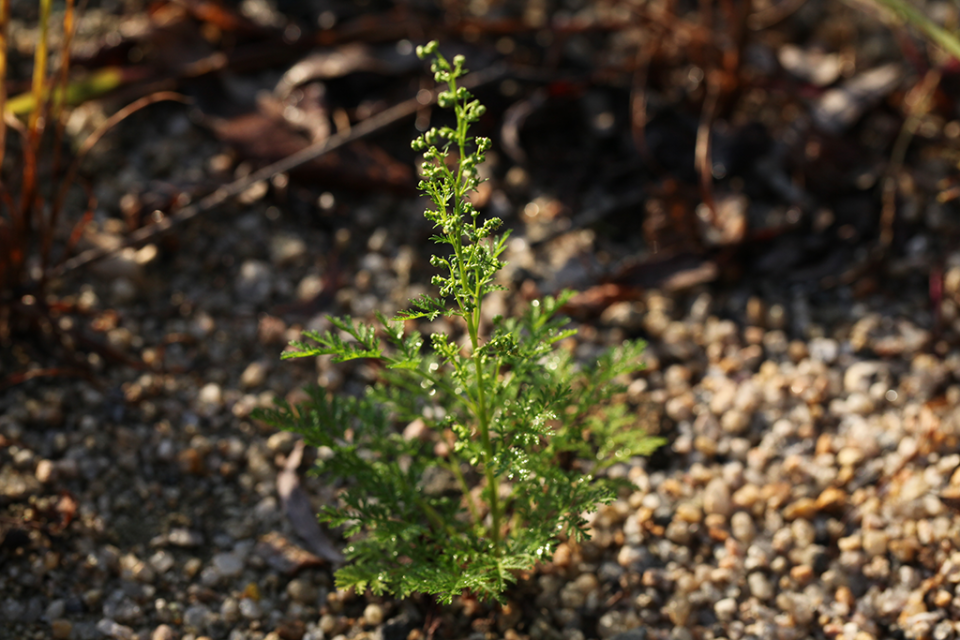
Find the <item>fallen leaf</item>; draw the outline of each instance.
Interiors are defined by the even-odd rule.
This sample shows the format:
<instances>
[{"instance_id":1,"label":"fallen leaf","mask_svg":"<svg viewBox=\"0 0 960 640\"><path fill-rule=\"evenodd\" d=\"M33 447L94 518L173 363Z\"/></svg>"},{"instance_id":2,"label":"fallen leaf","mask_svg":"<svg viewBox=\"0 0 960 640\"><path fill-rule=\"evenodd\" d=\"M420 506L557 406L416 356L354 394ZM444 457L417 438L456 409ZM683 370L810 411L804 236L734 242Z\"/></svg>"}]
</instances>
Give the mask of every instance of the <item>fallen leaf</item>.
<instances>
[{"instance_id":1,"label":"fallen leaf","mask_svg":"<svg viewBox=\"0 0 960 640\"><path fill-rule=\"evenodd\" d=\"M297 470L302 460L304 445L303 441L299 440L287 458L283 470L278 474L277 489L284 510L295 531L315 554L332 562L338 563L343 561L343 556L333 545L320 528L315 514L306 494L300 485Z\"/></svg>"},{"instance_id":2,"label":"fallen leaf","mask_svg":"<svg viewBox=\"0 0 960 640\"><path fill-rule=\"evenodd\" d=\"M271 532L261 537L255 549L256 553L272 568L286 575L293 575L305 568L326 566L325 560L297 545L278 532Z\"/></svg>"}]
</instances>

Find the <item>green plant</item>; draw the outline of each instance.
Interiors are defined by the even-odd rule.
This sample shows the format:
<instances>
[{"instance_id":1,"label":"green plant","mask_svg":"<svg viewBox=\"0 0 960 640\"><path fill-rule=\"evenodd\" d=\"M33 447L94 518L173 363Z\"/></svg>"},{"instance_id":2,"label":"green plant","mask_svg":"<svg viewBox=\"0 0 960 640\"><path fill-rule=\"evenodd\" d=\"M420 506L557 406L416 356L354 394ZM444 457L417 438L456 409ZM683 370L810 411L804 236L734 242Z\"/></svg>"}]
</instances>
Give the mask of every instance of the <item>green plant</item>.
<instances>
[{"instance_id":1,"label":"green plant","mask_svg":"<svg viewBox=\"0 0 960 640\"><path fill-rule=\"evenodd\" d=\"M440 297L423 296L412 303L414 308L390 320L378 313L386 348L376 328L347 317L330 319L337 331L303 333L310 342L294 342L282 358L332 355L336 362L368 357L383 363L380 380L361 397L332 396L319 387L310 391L310 400L295 408L284 403L255 415L275 427L302 432L308 444L323 448L316 472L345 481L338 505L323 508L321 519L335 526L345 525L347 565L336 573L338 586L406 596L415 592L434 594L446 603L465 591L498 599L519 572L550 556L560 536L583 539L586 525L583 515L614 496L610 485L594 475L611 463L653 451L662 442L634 427L636 421L617 396L623 389L616 379L641 368L641 342L628 342L602 356L594 367L582 368L559 342L574 334L556 314L571 293L532 302L522 318L496 318L485 338L481 311L485 295L501 287L495 282L508 234L496 235L500 219L483 219L465 196L480 183L476 169L491 141L468 136L468 128L485 110L457 81L465 72L462 55L448 62L433 43L418 49L419 56L435 55L432 67L437 82L449 85L438 97L439 106L454 109L456 126L432 129L412 143L423 156L421 191L429 195L435 207L424 214L437 228L436 243L449 245L449 255L434 255L430 262L443 273L432 278ZM406 334L405 321L441 316L459 319L465 330L465 345L440 332L430 335L431 351L423 354L423 337L417 332ZM397 429L407 423L425 428L419 433Z\"/></svg>"}]
</instances>

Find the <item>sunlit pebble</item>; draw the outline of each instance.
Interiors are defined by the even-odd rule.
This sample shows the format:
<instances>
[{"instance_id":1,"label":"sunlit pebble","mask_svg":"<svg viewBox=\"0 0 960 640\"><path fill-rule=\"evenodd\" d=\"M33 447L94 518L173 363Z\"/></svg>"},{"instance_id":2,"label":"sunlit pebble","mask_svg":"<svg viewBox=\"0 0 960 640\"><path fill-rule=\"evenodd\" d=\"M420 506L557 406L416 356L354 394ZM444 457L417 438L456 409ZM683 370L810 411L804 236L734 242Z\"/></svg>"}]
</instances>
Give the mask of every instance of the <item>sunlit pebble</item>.
<instances>
[{"instance_id":1,"label":"sunlit pebble","mask_svg":"<svg viewBox=\"0 0 960 640\"><path fill-rule=\"evenodd\" d=\"M35 475L38 481L45 484L53 481L56 476L56 466L52 461L43 459L39 461L36 468Z\"/></svg>"},{"instance_id":2,"label":"sunlit pebble","mask_svg":"<svg viewBox=\"0 0 960 640\"><path fill-rule=\"evenodd\" d=\"M220 405L222 402L222 391L220 385L212 382L202 386L198 395L198 400L200 403L212 405Z\"/></svg>"},{"instance_id":3,"label":"sunlit pebble","mask_svg":"<svg viewBox=\"0 0 960 640\"><path fill-rule=\"evenodd\" d=\"M364 623L370 626L377 626L381 624L384 618L384 614L381 605L374 603L368 605L364 610L363 617Z\"/></svg>"},{"instance_id":4,"label":"sunlit pebble","mask_svg":"<svg viewBox=\"0 0 960 640\"><path fill-rule=\"evenodd\" d=\"M262 362L256 361L251 363L246 367L241 375L240 382L242 388L247 389L258 387L263 384L266 376L267 368Z\"/></svg>"}]
</instances>

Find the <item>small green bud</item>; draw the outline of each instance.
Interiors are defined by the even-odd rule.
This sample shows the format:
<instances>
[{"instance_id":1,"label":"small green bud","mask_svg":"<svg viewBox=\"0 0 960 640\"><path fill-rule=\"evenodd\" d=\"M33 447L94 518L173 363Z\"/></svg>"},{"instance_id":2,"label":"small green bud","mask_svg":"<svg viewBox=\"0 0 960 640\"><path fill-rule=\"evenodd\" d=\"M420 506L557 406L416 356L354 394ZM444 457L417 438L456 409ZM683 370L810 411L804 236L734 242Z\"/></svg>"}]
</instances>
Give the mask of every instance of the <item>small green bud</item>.
<instances>
[{"instance_id":1,"label":"small green bud","mask_svg":"<svg viewBox=\"0 0 960 640\"><path fill-rule=\"evenodd\" d=\"M437 102L441 108L449 108L454 106L456 99L455 95L451 91L446 91L439 94Z\"/></svg>"}]
</instances>

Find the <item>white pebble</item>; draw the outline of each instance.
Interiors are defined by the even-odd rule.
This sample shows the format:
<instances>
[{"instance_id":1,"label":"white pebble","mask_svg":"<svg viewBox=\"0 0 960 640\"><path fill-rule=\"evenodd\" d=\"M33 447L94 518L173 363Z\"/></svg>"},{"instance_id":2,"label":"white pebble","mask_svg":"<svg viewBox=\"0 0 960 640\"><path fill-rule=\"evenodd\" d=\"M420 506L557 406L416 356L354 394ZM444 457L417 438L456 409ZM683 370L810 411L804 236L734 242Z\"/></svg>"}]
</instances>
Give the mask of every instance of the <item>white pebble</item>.
<instances>
[{"instance_id":1,"label":"white pebble","mask_svg":"<svg viewBox=\"0 0 960 640\"><path fill-rule=\"evenodd\" d=\"M751 594L755 597L764 601L772 599L774 594L772 585L766 575L760 572L754 572L748 575L747 581Z\"/></svg>"},{"instance_id":2,"label":"white pebble","mask_svg":"<svg viewBox=\"0 0 960 640\"><path fill-rule=\"evenodd\" d=\"M44 459L39 461L36 468L35 475L37 480L45 484L54 480L56 475L56 468L53 462L49 460Z\"/></svg>"},{"instance_id":3,"label":"white pebble","mask_svg":"<svg viewBox=\"0 0 960 640\"><path fill-rule=\"evenodd\" d=\"M370 626L377 626L381 624L384 616L383 611L380 605L375 603L370 603L364 610L363 619L364 617L364 623Z\"/></svg>"},{"instance_id":4,"label":"white pebble","mask_svg":"<svg viewBox=\"0 0 960 640\"><path fill-rule=\"evenodd\" d=\"M259 619L263 614L260 605L254 600L247 598L242 598L239 603L240 614L245 618L250 619Z\"/></svg>"},{"instance_id":5,"label":"white pebble","mask_svg":"<svg viewBox=\"0 0 960 640\"><path fill-rule=\"evenodd\" d=\"M96 628L104 635L117 640L132 640L135 636L133 629L129 627L120 624L109 618L103 618L97 623Z\"/></svg>"},{"instance_id":6,"label":"white pebble","mask_svg":"<svg viewBox=\"0 0 960 640\"><path fill-rule=\"evenodd\" d=\"M218 406L222 405L222 391L220 385L212 382L203 386L200 391L198 397L198 401L203 404Z\"/></svg>"},{"instance_id":7,"label":"white pebble","mask_svg":"<svg viewBox=\"0 0 960 640\"><path fill-rule=\"evenodd\" d=\"M723 598L715 603L714 610L719 621L724 622L729 622L734 619L738 609L737 601L733 598Z\"/></svg>"},{"instance_id":8,"label":"white pebble","mask_svg":"<svg viewBox=\"0 0 960 640\"><path fill-rule=\"evenodd\" d=\"M240 616L240 612L239 603L236 598L230 597L226 597L220 607L220 615L223 621L228 624L232 624L238 621Z\"/></svg>"}]
</instances>

